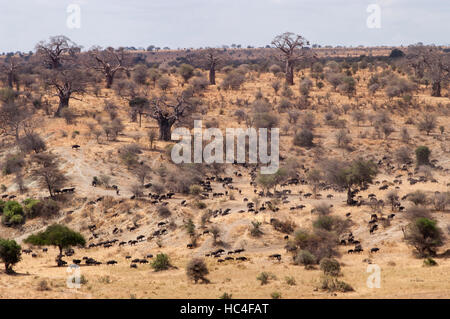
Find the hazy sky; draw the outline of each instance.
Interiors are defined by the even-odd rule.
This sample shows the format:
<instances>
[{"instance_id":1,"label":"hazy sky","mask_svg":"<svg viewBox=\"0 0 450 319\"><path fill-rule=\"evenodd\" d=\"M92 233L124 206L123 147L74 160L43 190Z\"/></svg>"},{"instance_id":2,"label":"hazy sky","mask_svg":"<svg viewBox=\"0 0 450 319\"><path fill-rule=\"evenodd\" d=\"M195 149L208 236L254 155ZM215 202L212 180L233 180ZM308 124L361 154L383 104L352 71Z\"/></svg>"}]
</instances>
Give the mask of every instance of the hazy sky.
<instances>
[{"instance_id":1,"label":"hazy sky","mask_svg":"<svg viewBox=\"0 0 450 319\"><path fill-rule=\"evenodd\" d=\"M301 34L313 43L324 45L406 45L419 42L450 45L450 0L444 0L119 0L0 0L0 51L32 50L37 42L46 39L50 36L64 34L87 49L96 44L103 46L125 46L146 47L151 44L162 47L167 46L172 48L228 45L235 44L259 46L269 44L275 35L289 31ZM366 22L369 15L366 8L371 4L378 4L381 9L381 28L368 28ZM70 4L78 4L81 11L80 15L81 27L73 29L67 28L67 9Z\"/></svg>"}]
</instances>

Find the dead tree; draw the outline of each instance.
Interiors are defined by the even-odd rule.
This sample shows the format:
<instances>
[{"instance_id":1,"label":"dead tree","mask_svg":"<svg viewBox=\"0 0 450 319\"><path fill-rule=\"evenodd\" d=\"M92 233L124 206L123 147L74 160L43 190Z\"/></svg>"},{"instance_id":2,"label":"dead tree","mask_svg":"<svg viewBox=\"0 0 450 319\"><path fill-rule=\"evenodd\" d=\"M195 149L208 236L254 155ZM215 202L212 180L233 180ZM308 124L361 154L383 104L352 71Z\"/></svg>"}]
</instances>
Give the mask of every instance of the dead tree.
<instances>
[{"instance_id":1,"label":"dead tree","mask_svg":"<svg viewBox=\"0 0 450 319\"><path fill-rule=\"evenodd\" d=\"M58 162L58 158L54 155L49 153L41 153L33 155L32 159L35 166L32 171L32 177L38 182L41 187L45 188L49 191L50 197L53 197L55 193L55 190L58 190L64 186L68 179L64 174L59 168Z\"/></svg>"},{"instance_id":2,"label":"dead tree","mask_svg":"<svg viewBox=\"0 0 450 319\"><path fill-rule=\"evenodd\" d=\"M102 51L100 48L95 48L91 50L90 54L93 59L92 64L92 68L100 72L105 76L106 82L106 88L111 88L114 81L115 76L118 71L122 71L129 72L128 67L128 56L123 48L116 49L109 47Z\"/></svg>"},{"instance_id":3,"label":"dead tree","mask_svg":"<svg viewBox=\"0 0 450 319\"><path fill-rule=\"evenodd\" d=\"M273 46L282 52L281 59L285 65L285 71L286 81L288 85L294 85L294 70L295 64L302 60L306 59L307 55L307 47L310 43L305 38L300 35L296 35L290 32L287 32L277 36L272 42Z\"/></svg>"}]
</instances>

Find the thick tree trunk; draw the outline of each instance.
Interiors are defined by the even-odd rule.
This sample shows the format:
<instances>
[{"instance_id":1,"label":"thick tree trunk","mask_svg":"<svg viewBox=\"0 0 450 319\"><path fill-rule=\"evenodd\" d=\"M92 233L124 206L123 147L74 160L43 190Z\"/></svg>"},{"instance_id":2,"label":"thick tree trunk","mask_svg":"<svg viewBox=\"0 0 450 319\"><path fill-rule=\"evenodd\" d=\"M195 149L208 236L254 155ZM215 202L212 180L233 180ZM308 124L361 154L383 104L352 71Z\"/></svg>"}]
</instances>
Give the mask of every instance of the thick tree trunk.
<instances>
[{"instance_id":1,"label":"thick tree trunk","mask_svg":"<svg viewBox=\"0 0 450 319\"><path fill-rule=\"evenodd\" d=\"M110 74L106 76L106 88L110 89L111 88L113 83L114 77L114 76Z\"/></svg>"},{"instance_id":2,"label":"thick tree trunk","mask_svg":"<svg viewBox=\"0 0 450 319\"><path fill-rule=\"evenodd\" d=\"M435 97L441 97L441 83L439 82L433 82L432 87L432 96Z\"/></svg>"},{"instance_id":3,"label":"thick tree trunk","mask_svg":"<svg viewBox=\"0 0 450 319\"><path fill-rule=\"evenodd\" d=\"M356 202L355 201L353 198L354 196L351 190L351 187L349 187L347 191L347 204L351 206L355 205Z\"/></svg>"},{"instance_id":4,"label":"thick tree trunk","mask_svg":"<svg viewBox=\"0 0 450 319\"><path fill-rule=\"evenodd\" d=\"M13 73L9 73L8 76L8 87L13 88L13 79L14 81Z\"/></svg>"},{"instance_id":5,"label":"thick tree trunk","mask_svg":"<svg viewBox=\"0 0 450 319\"><path fill-rule=\"evenodd\" d=\"M63 109L68 107L69 106L69 102L70 96L59 96L60 102L57 110L55 114L55 117L61 117L61 114Z\"/></svg>"},{"instance_id":6,"label":"thick tree trunk","mask_svg":"<svg viewBox=\"0 0 450 319\"><path fill-rule=\"evenodd\" d=\"M159 130L160 136L159 134L159 139L165 141L170 141L171 139L171 131L172 123L165 119L160 119L158 122L159 126Z\"/></svg>"},{"instance_id":7,"label":"thick tree trunk","mask_svg":"<svg viewBox=\"0 0 450 319\"><path fill-rule=\"evenodd\" d=\"M209 77L210 85L216 85L216 81L215 79L216 75L215 72L215 68L216 67L212 66L211 65L209 73Z\"/></svg>"},{"instance_id":8,"label":"thick tree trunk","mask_svg":"<svg viewBox=\"0 0 450 319\"><path fill-rule=\"evenodd\" d=\"M292 63L288 61L286 61L285 72L286 79L286 83L289 85L294 85L294 76L293 72L294 74L293 69L294 69Z\"/></svg>"}]
</instances>

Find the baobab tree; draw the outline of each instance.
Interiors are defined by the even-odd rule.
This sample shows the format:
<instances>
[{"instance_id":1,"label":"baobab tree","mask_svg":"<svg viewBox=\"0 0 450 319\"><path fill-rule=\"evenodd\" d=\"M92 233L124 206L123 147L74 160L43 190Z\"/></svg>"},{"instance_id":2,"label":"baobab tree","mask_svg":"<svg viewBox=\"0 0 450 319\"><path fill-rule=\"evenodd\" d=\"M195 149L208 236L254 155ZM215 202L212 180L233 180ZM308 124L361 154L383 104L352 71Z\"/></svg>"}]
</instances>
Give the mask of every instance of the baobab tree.
<instances>
[{"instance_id":1,"label":"baobab tree","mask_svg":"<svg viewBox=\"0 0 450 319\"><path fill-rule=\"evenodd\" d=\"M300 35L296 35L290 32L287 32L277 36L272 42L275 47L282 52L281 59L285 65L285 72L286 80L287 84L292 85L294 84L294 68L296 63L307 58L309 49L308 47L309 43L304 37Z\"/></svg>"},{"instance_id":2,"label":"baobab tree","mask_svg":"<svg viewBox=\"0 0 450 319\"><path fill-rule=\"evenodd\" d=\"M63 65L63 61L71 58L81 51L81 46L79 46L70 40L68 37L60 35L51 37L48 42L43 41L39 42L36 46L36 50L37 56L42 59L45 67L52 69L57 69Z\"/></svg>"},{"instance_id":3,"label":"baobab tree","mask_svg":"<svg viewBox=\"0 0 450 319\"><path fill-rule=\"evenodd\" d=\"M148 116L149 116L157 121L159 128L159 139L165 141L171 141L171 129L173 125L189 112L191 105L189 101L181 94L177 95L177 93L173 98L169 98L165 95L158 97L154 97L149 100L149 111Z\"/></svg>"},{"instance_id":4,"label":"baobab tree","mask_svg":"<svg viewBox=\"0 0 450 319\"><path fill-rule=\"evenodd\" d=\"M129 58L124 48L115 49L111 47L109 47L104 50L98 47L96 47L90 50L91 61L90 63L94 69L100 72L105 76L106 80L106 88L111 88L116 74L117 72L122 71L129 72L128 68L129 62Z\"/></svg>"},{"instance_id":5,"label":"baobab tree","mask_svg":"<svg viewBox=\"0 0 450 319\"><path fill-rule=\"evenodd\" d=\"M432 91L431 95L435 97L441 97L441 90L444 83L450 81L450 55L433 46L425 46L418 45L409 47L407 56L406 57L408 63L415 71L416 76L420 78L426 77L430 80L432 87Z\"/></svg>"},{"instance_id":6,"label":"baobab tree","mask_svg":"<svg viewBox=\"0 0 450 319\"><path fill-rule=\"evenodd\" d=\"M9 88L13 88L13 86L15 83L18 91L19 89L19 80L18 76L20 64L20 62L18 58L13 56L7 56L4 61L0 66L0 68L6 76L6 83Z\"/></svg>"},{"instance_id":7,"label":"baobab tree","mask_svg":"<svg viewBox=\"0 0 450 319\"><path fill-rule=\"evenodd\" d=\"M197 56L200 64L204 67L209 70L209 81L210 85L216 85L216 72L217 68L221 66L225 61L225 57L221 50L213 48L209 48L200 51Z\"/></svg>"},{"instance_id":8,"label":"baobab tree","mask_svg":"<svg viewBox=\"0 0 450 319\"><path fill-rule=\"evenodd\" d=\"M57 117L61 117L63 109L69 107L69 102L71 98L80 99L73 95L83 95L86 90L87 78L85 72L77 68L75 64L69 66L61 67L57 69L45 70L42 73L42 78L46 87L50 89L51 93L59 98L59 105L55 115Z\"/></svg>"}]
</instances>

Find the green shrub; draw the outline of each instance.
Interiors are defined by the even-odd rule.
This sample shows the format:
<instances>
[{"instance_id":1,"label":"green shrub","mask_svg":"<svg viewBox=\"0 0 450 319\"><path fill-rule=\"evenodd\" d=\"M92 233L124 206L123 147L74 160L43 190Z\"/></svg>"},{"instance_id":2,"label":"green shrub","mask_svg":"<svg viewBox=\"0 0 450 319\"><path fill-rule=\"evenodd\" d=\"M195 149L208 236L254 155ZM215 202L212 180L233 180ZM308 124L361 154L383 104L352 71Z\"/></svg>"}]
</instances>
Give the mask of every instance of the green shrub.
<instances>
[{"instance_id":1,"label":"green shrub","mask_svg":"<svg viewBox=\"0 0 450 319\"><path fill-rule=\"evenodd\" d=\"M12 226L17 225L23 223L24 220L23 215L24 214L23 207L16 201L9 201L4 204L3 209L2 223L8 226Z\"/></svg>"},{"instance_id":2,"label":"green shrub","mask_svg":"<svg viewBox=\"0 0 450 319\"><path fill-rule=\"evenodd\" d=\"M258 279L261 283L261 285L264 285L268 283L269 281L270 274L266 272L264 272L260 273L257 277L257 281Z\"/></svg>"},{"instance_id":3,"label":"green shrub","mask_svg":"<svg viewBox=\"0 0 450 319\"><path fill-rule=\"evenodd\" d=\"M294 258L294 263L298 265L299 264L303 265L306 267L316 264L316 257L308 251L306 250L300 250L296 255Z\"/></svg>"},{"instance_id":4,"label":"green shrub","mask_svg":"<svg viewBox=\"0 0 450 319\"><path fill-rule=\"evenodd\" d=\"M281 299L281 293L277 292L273 292L272 294L271 292L271 298L274 299Z\"/></svg>"},{"instance_id":5,"label":"green shrub","mask_svg":"<svg viewBox=\"0 0 450 319\"><path fill-rule=\"evenodd\" d=\"M438 265L436 261L433 259L429 257L423 260L425 261L423 262L424 266L430 267L431 266L436 266Z\"/></svg>"},{"instance_id":6,"label":"green shrub","mask_svg":"<svg viewBox=\"0 0 450 319\"><path fill-rule=\"evenodd\" d=\"M286 283L290 286L292 286L296 285L296 281L294 277L290 276L286 276L285 279Z\"/></svg>"},{"instance_id":7,"label":"green shrub","mask_svg":"<svg viewBox=\"0 0 450 319\"><path fill-rule=\"evenodd\" d=\"M169 269L170 265L170 261L168 255L163 253L160 253L159 255L158 253L155 259L151 265L155 272L156 271L161 271Z\"/></svg>"}]
</instances>

